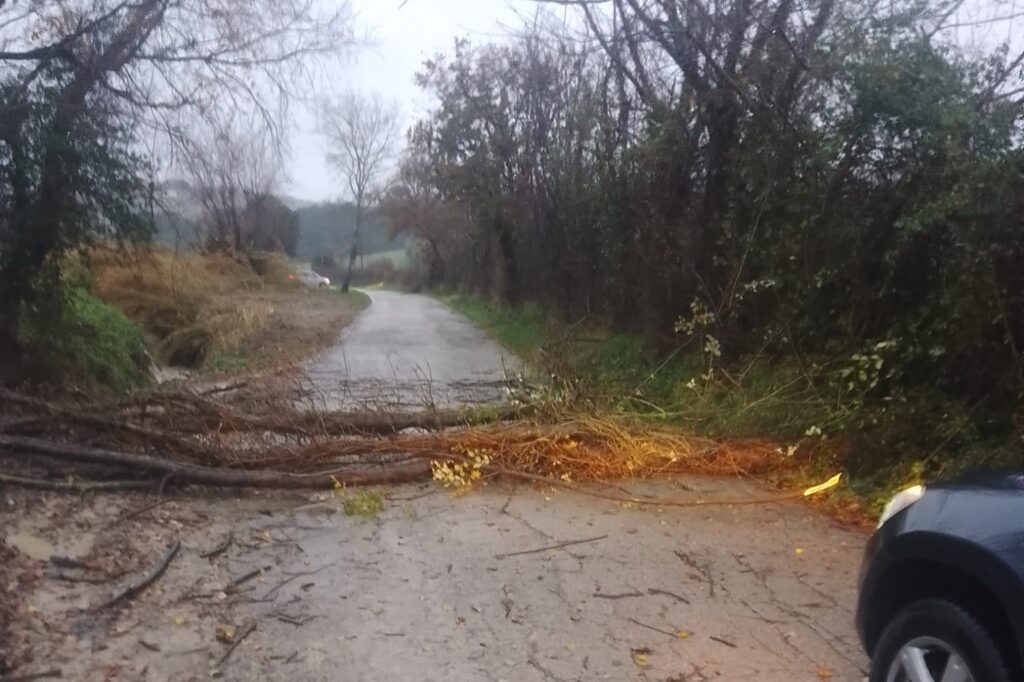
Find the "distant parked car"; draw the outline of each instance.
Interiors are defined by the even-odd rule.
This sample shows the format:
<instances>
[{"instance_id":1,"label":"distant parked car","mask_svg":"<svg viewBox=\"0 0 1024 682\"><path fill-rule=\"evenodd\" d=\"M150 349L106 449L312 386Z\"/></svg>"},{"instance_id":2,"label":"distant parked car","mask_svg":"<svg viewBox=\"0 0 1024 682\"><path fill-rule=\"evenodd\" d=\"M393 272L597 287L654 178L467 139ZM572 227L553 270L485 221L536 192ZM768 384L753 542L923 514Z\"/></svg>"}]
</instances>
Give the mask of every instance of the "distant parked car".
<instances>
[{"instance_id":1,"label":"distant parked car","mask_svg":"<svg viewBox=\"0 0 1024 682\"><path fill-rule=\"evenodd\" d=\"M928 487L914 486L896 495L887 506L867 547L861 571L857 618L858 631L871 661L870 682L1008 682L1024 679L1024 472L975 474L953 482Z\"/></svg>"},{"instance_id":2,"label":"distant parked car","mask_svg":"<svg viewBox=\"0 0 1024 682\"><path fill-rule=\"evenodd\" d=\"M330 287L331 283L330 279L324 276L318 274L310 270L305 271L300 271L297 276L297 279L308 288L318 288L322 289Z\"/></svg>"}]
</instances>

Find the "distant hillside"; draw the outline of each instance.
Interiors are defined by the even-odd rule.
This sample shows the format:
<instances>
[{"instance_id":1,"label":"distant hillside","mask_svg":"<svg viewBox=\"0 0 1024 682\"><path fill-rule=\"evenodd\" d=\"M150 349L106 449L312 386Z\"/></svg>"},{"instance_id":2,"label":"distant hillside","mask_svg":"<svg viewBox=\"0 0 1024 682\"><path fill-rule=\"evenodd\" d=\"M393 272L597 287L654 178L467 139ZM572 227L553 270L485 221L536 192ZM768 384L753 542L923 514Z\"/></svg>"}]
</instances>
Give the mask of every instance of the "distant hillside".
<instances>
[{"instance_id":1,"label":"distant hillside","mask_svg":"<svg viewBox=\"0 0 1024 682\"><path fill-rule=\"evenodd\" d=\"M299 234L296 256L309 260L322 256L333 256L350 248L355 222L355 206L350 203L326 202L314 203L287 195L279 195L278 199L286 206L293 209L299 220ZM197 238L197 226L203 215L194 188L186 181L178 178L162 182L156 187L155 204L156 241L178 246L195 245ZM387 223L381 218L370 215L364 225L361 243L363 254L405 249L406 236L391 240Z\"/></svg>"},{"instance_id":2,"label":"distant hillside","mask_svg":"<svg viewBox=\"0 0 1024 682\"><path fill-rule=\"evenodd\" d=\"M299 258L311 259L323 256L332 256L340 252L346 252L351 246L355 223L355 206L351 203L324 202L301 208L296 211L299 217L299 239L296 254ZM364 223L361 238L361 251L365 254L405 249L406 236L390 239L388 222L377 216L370 215Z\"/></svg>"}]
</instances>

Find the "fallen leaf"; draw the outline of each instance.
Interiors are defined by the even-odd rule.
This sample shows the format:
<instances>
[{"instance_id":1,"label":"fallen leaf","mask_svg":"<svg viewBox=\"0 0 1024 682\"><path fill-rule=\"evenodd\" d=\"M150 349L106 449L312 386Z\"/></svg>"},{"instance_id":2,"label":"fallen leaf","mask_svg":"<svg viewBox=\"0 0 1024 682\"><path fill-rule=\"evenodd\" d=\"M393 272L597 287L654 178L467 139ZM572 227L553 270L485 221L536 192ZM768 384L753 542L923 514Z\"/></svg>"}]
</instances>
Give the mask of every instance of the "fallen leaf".
<instances>
[{"instance_id":1,"label":"fallen leaf","mask_svg":"<svg viewBox=\"0 0 1024 682\"><path fill-rule=\"evenodd\" d=\"M235 640L236 629L233 625L219 625L216 629L216 639L226 644L229 644Z\"/></svg>"},{"instance_id":2,"label":"fallen leaf","mask_svg":"<svg viewBox=\"0 0 1024 682\"><path fill-rule=\"evenodd\" d=\"M631 649L631 652L634 664L638 667L643 668L649 667L648 656L652 653L649 648L643 647L644 648Z\"/></svg>"},{"instance_id":3,"label":"fallen leaf","mask_svg":"<svg viewBox=\"0 0 1024 682\"><path fill-rule=\"evenodd\" d=\"M689 631L683 630L679 630L677 633L677 637L680 639L685 639L689 637L690 635Z\"/></svg>"},{"instance_id":4,"label":"fallen leaf","mask_svg":"<svg viewBox=\"0 0 1024 682\"><path fill-rule=\"evenodd\" d=\"M185 624L185 619L183 616L177 615L172 618L173 623L177 626L181 626Z\"/></svg>"},{"instance_id":5,"label":"fallen leaf","mask_svg":"<svg viewBox=\"0 0 1024 682\"><path fill-rule=\"evenodd\" d=\"M800 547L796 548L795 553L798 557L799 556L803 555L804 552L803 548L798 548Z\"/></svg>"},{"instance_id":6,"label":"fallen leaf","mask_svg":"<svg viewBox=\"0 0 1024 682\"><path fill-rule=\"evenodd\" d=\"M831 680L834 676L834 672L831 668L824 666L819 666L817 670L817 675L819 679L824 680Z\"/></svg>"}]
</instances>

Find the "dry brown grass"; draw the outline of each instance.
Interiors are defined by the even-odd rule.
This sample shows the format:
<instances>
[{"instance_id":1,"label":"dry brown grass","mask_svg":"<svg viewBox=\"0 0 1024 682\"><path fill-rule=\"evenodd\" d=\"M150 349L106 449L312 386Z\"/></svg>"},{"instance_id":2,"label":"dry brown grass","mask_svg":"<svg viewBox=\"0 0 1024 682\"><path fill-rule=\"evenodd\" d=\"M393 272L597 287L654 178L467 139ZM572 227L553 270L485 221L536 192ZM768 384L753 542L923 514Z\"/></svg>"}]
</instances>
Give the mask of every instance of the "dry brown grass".
<instances>
[{"instance_id":1,"label":"dry brown grass","mask_svg":"<svg viewBox=\"0 0 1024 682\"><path fill-rule=\"evenodd\" d=\"M96 249L90 256L94 291L102 299L119 307L157 342L159 360L173 364L192 366L200 364L210 353L234 350L246 337L266 326L272 310L266 302L242 296L270 288L295 286L287 277L290 267L282 257L271 254L262 255L252 264L218 253L177 252L158 247L127 253L111 249ZM262 278L252 266L257 265L265 273Z\"/></svg>"}]
</instances>

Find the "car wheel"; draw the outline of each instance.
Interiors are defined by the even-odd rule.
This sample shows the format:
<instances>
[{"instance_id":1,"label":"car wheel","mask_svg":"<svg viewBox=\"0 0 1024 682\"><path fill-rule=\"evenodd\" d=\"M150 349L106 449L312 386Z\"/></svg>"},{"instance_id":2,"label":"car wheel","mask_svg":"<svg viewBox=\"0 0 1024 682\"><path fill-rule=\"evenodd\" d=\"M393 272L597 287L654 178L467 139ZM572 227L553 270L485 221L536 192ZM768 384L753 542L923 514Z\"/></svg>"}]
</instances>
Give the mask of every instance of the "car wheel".
<instances>
[{"instance_id":1,"label":"car wheel","mask_svg":"<svg viewBox=\"0 0 1024 682\"><path fill-rule=\"evenodd\" d=\"M952 603L935 598L913 603L897 613L885 628L876 646L871 666L870 682L1010 682L1004 658L995 642L982 625L966 611Z\"/></svg>"}]
</instances>

